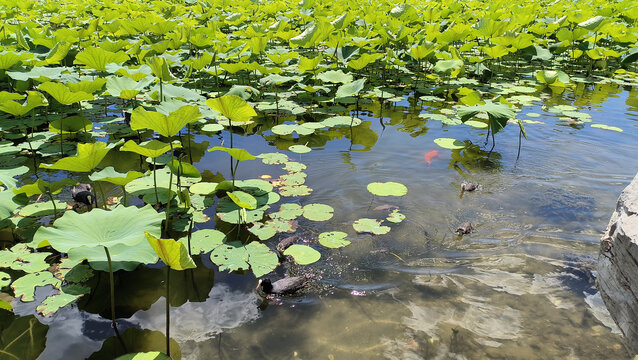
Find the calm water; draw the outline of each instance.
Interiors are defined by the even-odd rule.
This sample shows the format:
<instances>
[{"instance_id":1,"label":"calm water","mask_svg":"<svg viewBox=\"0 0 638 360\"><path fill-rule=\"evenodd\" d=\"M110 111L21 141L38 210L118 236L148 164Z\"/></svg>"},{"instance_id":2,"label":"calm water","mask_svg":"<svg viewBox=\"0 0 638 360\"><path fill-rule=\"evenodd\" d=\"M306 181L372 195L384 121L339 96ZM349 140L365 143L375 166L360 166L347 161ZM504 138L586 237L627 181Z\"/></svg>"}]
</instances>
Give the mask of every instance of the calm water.
<instances>
[{"instance_id":1,"label":"calm water","mask_svg":"<svg viewBox=\"0 0 638 360\"><path fill-rule=\"evenodd\" d=\"M303 204L324 203L335 207L335 217L324 223L301 220L297 232L312 244L320 231L347 231L353 244L337 251L316 246L323 253L320 261L303 269L293 265L280 266L272 279L307 271L315 276L308 293L294 298L263 300L253 290L257 283L253 275L218 273L206 255L197 260L205 265L190 273L176 274L172 313L172 336L179 344L184 359L631 359L595 288L598 242L620 193L638 171L638 94L612 85L599 85L560 95L543 94L545 100L523 108L519 118L544 122L527 125L528 140L524 140L520 158L517 162L518 127L512 124L496 136L496 149L488 159L478 148L458 152L439 148L432 140L441 136L469 140L483 148L485 131L466 126L443 126L439 121L420 119L418 113L435 111L438 103L417 103L410 99L392 106L364 105L358 116L366 122L356 129L301 138L315 151L301 155L275 149L290 146L291 140L279 140L270 131L234 138L235 146L247 148L251 153L281 151L308 165L306 184L315 191L307 197L285 199ZM108 300L106 276L102 277L103 292L39 321L50 325L46 349L39 359L82 359L99 350L112 333L105 304ZM164 331L163 269L150 268L118 276L120 327ZM358 235L350 224L360 217L380 218L385 213L374 208L386 204L398 206L408 219L384 236ZM572 105L591 115L593 122L624 128L622 133L589 127L590 123L572 126L547 109L558 104ZM410 189L403 198L373 198L365 186L372 181L400 181ZM207 151L197 168L230 177L227 158ZM240 165L238 179L281 174L280 168L255 162ZM458 224L470 220L477 231L461 238L452 233ZM462 181L479 182L481 190L459 196ZM16 314L31 314L35 304L16 305ZM219 145L220 138L197 135L195 141ZM434 149L440 151L429 165L423 156ZM48 290L40 287L38 295L44 297ZM541 114L534 118L524 115L530 112Z\"/></svg>"}]
</instances>

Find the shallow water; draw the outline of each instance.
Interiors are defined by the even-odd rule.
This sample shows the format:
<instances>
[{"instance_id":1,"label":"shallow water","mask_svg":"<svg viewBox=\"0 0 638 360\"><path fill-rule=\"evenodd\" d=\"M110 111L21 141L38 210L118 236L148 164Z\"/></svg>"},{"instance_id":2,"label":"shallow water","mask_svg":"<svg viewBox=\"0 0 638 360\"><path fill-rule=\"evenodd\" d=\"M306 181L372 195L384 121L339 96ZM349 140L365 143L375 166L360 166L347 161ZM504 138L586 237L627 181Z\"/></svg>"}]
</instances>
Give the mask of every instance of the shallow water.
<instances>
[{"instance_id":1,"label":"shallow water","mask_svg":"<svg viewBox=\"0 0 638 360\"><path fill-rule=\"evenodd\" d=\"M319 232L337 230L347 232L353 244L340 250L320 248L323 260L302 269L293 265L281 266L271 277L310 272L314 277L309 291L300 297L262 300L253 290L257 282L253 275L218 273L206 255L197 260L205 265L190 273L173 275L180 287L172 309L171 336L179 343L183 359L518 359L631 359L595 288L598 242L621 190L631 181L638 167L638 93L607 85L597 85L560 95L544 94L543 102L524 107L518 117L544 122L526 125L528 137L517 161L518 127L512 124L496 136L495 151L487 158L484 131L467 126L443 126L439 121L420 119L417 115L440 106L432 103L414 105L413 99L392 105L364 105L358 116L366 122L351 133L343 129L336 139L334 134L297 140L314 148L309 154L286 154L308 165L306 184L314 190L310 197L284 198L304 204L325 203L335 208L335 217L323 223L301 220L297 232L313 244ZM103 341L112 335L108 313L101 313L109 296L98 296L40 320L50 326L46 349L39 359L83 359L101 348ZM128 298L118 305L120 329L133 328L164 331L163 269L151 268L119 276L118 292ZM361 235L352 230L352 221L364 217L379 218L386 214L374 208L386 204L398 206L407 219L386 235ZM621 127L622 133L589 127L590 123L570 126L545 108L568 103L591 115L594 122ZM247 148L251 153L272 152L291 143L268 132L234 137L234 146ZM374 198L365 188L372 181L399 181L409 188L408 196L399 198ZM226 157L207 152L197 164L197 168L230 177ZM469 139L483 149L452 151L439 148L432 140L439 137ZM281 171L256 161L240 165L237 178L250 178L265 174L277 176ZM452 232L458 224L467 221L475 225L474 233L460 237ZM460 184L466 180L481 184L478 191L461 195ZM31 314L35 305L16 303L16 314ZM220 138L197 135L194 141L220 145ZM428 164L423 156L434 149L440 153ZM37 295L46 297L47 289L39 288ZM524 116L531 112L541 114L535 118ZM204 227L215 227L213 220Z\"/></svg>"}]
</instances>

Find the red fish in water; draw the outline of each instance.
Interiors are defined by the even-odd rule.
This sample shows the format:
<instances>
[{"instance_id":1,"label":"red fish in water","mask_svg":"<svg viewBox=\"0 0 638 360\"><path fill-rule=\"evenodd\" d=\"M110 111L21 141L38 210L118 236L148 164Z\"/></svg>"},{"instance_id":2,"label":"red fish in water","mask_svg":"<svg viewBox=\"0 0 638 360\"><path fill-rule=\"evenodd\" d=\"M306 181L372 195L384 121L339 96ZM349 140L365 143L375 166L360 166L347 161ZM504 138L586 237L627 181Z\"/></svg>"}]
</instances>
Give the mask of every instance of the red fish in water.
<instances>
[{"instance_id":1,"label":"red fish in water","mask_svg":"<svg viewBox=\"0 0 638 360\"><path fill-rule=\"evenodd\" d=\"M430 165L433 158L437 157L437 156L439 152L436 150L434 150L429 152L425 155L425 159L428 165Z\"/></svg>"}]
</instances>

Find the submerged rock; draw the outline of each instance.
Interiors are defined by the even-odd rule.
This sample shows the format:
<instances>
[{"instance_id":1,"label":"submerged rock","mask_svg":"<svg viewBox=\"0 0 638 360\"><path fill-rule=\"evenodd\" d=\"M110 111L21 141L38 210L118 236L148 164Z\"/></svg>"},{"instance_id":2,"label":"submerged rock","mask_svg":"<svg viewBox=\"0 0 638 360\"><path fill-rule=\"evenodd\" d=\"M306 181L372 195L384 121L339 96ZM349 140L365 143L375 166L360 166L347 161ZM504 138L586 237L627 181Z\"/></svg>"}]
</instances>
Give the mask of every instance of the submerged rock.
<instances>
[{"instance_id":1,"label":"submerged rock","mask_svg":"<svg viewBox=\"0 0 638 360\"><path fill-rule=\"evenodd\" d=\"M638 174L621 194L604 236L602 237L598 262L598 271L597 286L604 302L612 317L628 341L629 346L638 353L638 328L636 324L638 320Z\"/></svg>"},{"instance_id":2,"label":"submerged rock","mask_svg":"<svg viewBox=\"0 0 638 360\"><path fill-rule=\"evenodd\" d=\"M465 222L460 225L459 225L455 231L457 234L461 235L465 234L469 234L473 231L473 227L471 223L469 222Z\"/></svg>"},{"instance_id":3,"label":"submerged rock","mask_svg":"<svg viewBox=\"0 0 638 360\"><path fill-rule=\"evenodd\" d=\"M272 294L283 295L292 294L304 288L307 282L307 278L303 276L297 276L295 277L290 277L278 280L273 283L270 279L266 278L259 281L258 288L262 290L265 294Z\"/></svg>"}]
</instances>

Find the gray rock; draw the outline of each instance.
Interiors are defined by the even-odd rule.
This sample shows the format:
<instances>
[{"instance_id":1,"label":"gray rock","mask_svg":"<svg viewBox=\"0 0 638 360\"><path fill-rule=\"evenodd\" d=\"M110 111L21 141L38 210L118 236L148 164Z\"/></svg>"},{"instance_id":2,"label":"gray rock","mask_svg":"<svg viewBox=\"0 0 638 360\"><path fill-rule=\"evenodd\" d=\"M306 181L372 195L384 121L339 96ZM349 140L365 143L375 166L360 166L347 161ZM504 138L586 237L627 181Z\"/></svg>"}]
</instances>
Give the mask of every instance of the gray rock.
<instances>
[{"instance_id":1,"label":"gray rock","mask_svg":"<svg viewBox=\"0 0 638 360\"><path fill-rule=\"evenodd\" d=\"M626 338L633 351L638 352L638 174L621 194L601 242L598 264L597 286L600 292L604 302L612 317Z\"/></svg>"}]
</instances>

